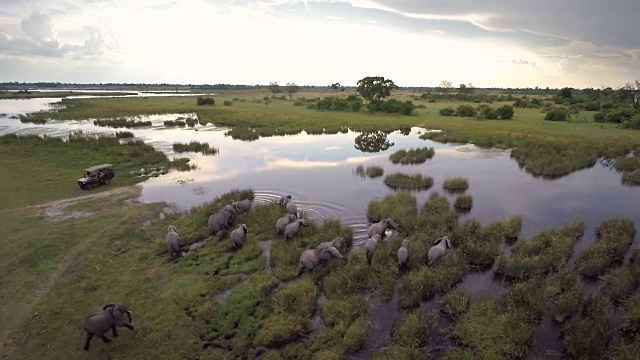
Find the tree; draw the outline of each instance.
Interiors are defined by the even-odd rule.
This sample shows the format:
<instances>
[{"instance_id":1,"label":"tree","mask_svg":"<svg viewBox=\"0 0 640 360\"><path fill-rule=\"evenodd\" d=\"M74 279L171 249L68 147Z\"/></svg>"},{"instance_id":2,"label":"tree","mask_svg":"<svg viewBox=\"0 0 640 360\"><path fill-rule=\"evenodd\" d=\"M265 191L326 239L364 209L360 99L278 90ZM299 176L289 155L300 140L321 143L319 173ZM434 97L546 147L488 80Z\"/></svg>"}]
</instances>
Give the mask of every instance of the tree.
<instances>
[{"instance_id":1,"label":"tree","mask_svg":"<svg viewBox=\"0 0 640 360\"><path fill-rule=\"evenodd\" d=\"M572 97L572 88L566 87L564 88L562 88L556 96L562 99L571 99Z\"/></svg>"},{"instance_id":2,"label":"tree","mask_svg":"<svg viewBox=\"0 0 640 360\"><path fill-rule=\"evenodd\" d=\"M508 105L505 105L497 109L497 114L499 115L500 119L507 120L508 120L512 119L514 114L514 110L512 106Z\"/></svg>"},{"instance_id":3,"label":"tree","mask_svg":"<svg viewBox=\"0 0 640 360\"><path fill-rule=\"evenodd\" d=\"M275 97L275 95L283 92L282 88L279 86L277 82L271 82L267 87L268 90L272 93L272 97Z\"/></svg>"},{"instance_id":4,"label":"tree","mask_svg":"<svg viewBox=\"0 0 640 360\"><path fill-rule=\"evenodd\" d=\"M640 108L640 81L636 79L635 84L631 83L627 83L624 87L624 89L628 91L630 98L631 96L632 103L634 108Z\"/></svg>"},{"instance_id":5,"label":"tree","mask_svg":"<svg viewBox=\"0 0 640 360\"><path fill-rule=\"evenodd\" d=\"M336 92L340 89L341 85L340 83L334 83L329 86Z\"/></svg>"},{"instance_id":6,"label":"tree","mask_svg":"<svg viewBox=\"0 0 640 360\"><path fill-rule=\"evenodd\" d=\"M387 140L387 134L381 131L377 130L378 131L367 132L363 132L354 139L355 143L354 147L362 152L374 153L386 150L395 145Z\"/></svg>"},{"instance_id":7,"label":"tree","mask_svg":"<svg viewBox=\"0 0 640 360\"><path fill-rule=\"evenodd\" d=\"M300 87L297 84L293 83L287 83L285 87L285 90L291 100L293 96L293 95L298 92L300 91Z\"/></svg>"},{"instance_id":8,"label":"tree","mask_svg":"<svg viewBox=\"0 0 640 360\"><path fill-rule=\"evenodd\" d=\"M398 89L398 85L397 87L392 80L381 77L366 77L358 81L356 91L366 100L370 102L379 102L386 97L390 95L392 91Z\"/></svg>"},{"instance_id":9,"label":"tree","mask_svg":"<svg viewBox=\"0 0 640 360\"><path fill-rule=\"evenodd\" d=\"M444 94L448 93L453 87L451 82L446 80L443 80L440 84L438 88L441 93Z\"/></svg>"}]
</instances>

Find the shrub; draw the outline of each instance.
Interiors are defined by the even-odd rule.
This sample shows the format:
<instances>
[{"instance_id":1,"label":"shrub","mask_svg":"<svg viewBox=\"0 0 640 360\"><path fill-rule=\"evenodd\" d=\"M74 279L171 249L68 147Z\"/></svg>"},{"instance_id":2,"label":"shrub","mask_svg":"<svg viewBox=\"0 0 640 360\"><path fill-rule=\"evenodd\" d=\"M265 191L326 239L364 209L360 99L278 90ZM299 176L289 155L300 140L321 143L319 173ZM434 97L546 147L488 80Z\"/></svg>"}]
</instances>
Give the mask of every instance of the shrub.
<instances>
[{"instance_id":1,"label":"shrub","mask_svg":"<svg viewBox=\"0 0 640 360\"><path fill-rule=\"evenodd\" d=\"M546 115L544 120L555 121L565 121L569 118L569 114L566 108L558 106L556 106L551 109Z\"/></svg>"},{"instance_id":2,"label":"shrub","mask_svg":"<svg viewBox=\"0 0 640 360\"><path fill-rule=\"evenodd\" d=\"M305 102L301 100L296 100L295 102L294 100L293 106L304 106L305 104Z\"/></svg>"},{"instance_id":3,"label":"shrub","mask_svg":"<svg viewBox=\"0 0 640 360\"><path fill-rule=\"evenodd\" d=\"M505 105L501 107L496 109L497 112L499 117L503 120L507 120L512 119L514 114L514 110L512 106L508 105Z\"/></svg>"},{"instance_id":4,"label":"shrub","mask_svg":"<svg viewBox=\"0 0 640 360\"><path fill-rule=\"evenodd\" d=\"M415 106L412 102L408 100L404 102L394 99L388 99L390 100L376 102L376 101L370 102L368 106L370 111L378 111L388 113L408 115L412 115L415 110Z\"/></svg>"},{"instance_id":5,"label":"shrub","mask_svg":"<svg viewBox=\"0 0 640 360\"><path fill-rule=\"evenodd\" d=\"M215 101L213 98L209 97L206 98L202 97L198 97L197 100L197 105L215 105Z\"/></svg>"},{"instance_id":6,"label":"shrub","mask_svg":"<svg viewBox=\"0 0 640 360\"><path fill-rule=\"evenodd\" d=\"M594 117L594 122L601 123L607 122L606 121L606 114L602 112L601 112L594 114L593 119Z\"/></svg>"},{"instance_id":7,"label":"shrub","mask_svg":"<svg viewBox=\"0 0 640 360\"><path fill-rule=\"evenodd\" d=\"M625 121L631 120L634 114L633 109L629 108L620 108L609 111L606 115L606 122L613 123L621 123Z\"/></svg>"},{"instance_id":8,"label":"shrub","mask_svg":"<svg viewBox=\"0 0 640 360\"><path fill-rule=\"evenodd\" d=\"M234 103L232 101L226 100L224 101L223 102L223 106L230 106Z\"/></svg>"},{"instance_id":9,"label":"shrub","mask_svg":"<svg viewBox=\"0 0 640 360\"><path fill-rule=\"evenodd\" d=\"M362 98L352 95L344 99L336 97L326 97L323 99L318 99L315 105L317 110L342 111L349 111L356 112L360 110L363 104Z\"/></svg>"},{"instance_id":10,"label":"shrub","mask_svg":"<svg viewBox=\"0 0 640 360\"><path fill-rule=\"evenodd\" d=\"M447 107L439 110L440 115L447 116L454 116L455 112L455 110L454 109L450 107Z\"/></svg>"},{"instance_id":11,"label":"shrub","mask_svg":"<svg viewBox=\"0 0 640 360\"><path fill-rule=\"evenodd\" d=\"M456 116L461 117L472 117L476 115L476 110L470 105L459 105L456 109L455 114Z\"/></svg>"},{"instance_id":12,"label":"shrub","mask_svg":"<svg viewBox=\"0 0 640 360\"><path fill-rule=\"evenodd\" d=\"M599 111L601 107L599 102L590 102L584 105L584 110L589 111Z\"/></svg>"},{"instance_id":13,"label":"shrub","mask_svg":"<svg viewBox=\"0 0 640 360\"><path fill-rule=\"evenodd\" d=\"M628 129L640 129L640 114L636 115L632 118L633 119L623 121L622 123L622 127Z\"/></svg>"}]
</instances>

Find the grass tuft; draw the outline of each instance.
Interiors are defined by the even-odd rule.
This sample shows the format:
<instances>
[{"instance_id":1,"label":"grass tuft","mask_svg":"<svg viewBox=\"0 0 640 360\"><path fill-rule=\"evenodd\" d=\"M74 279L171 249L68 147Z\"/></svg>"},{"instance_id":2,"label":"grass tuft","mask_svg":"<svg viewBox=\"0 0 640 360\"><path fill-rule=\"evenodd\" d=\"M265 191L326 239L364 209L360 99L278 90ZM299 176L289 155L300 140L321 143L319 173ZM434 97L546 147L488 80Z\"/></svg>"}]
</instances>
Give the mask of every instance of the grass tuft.
<instances>
[{"instance_id":1,"label":"grass tuft","mask_svg":"<svg viewBox=\"0 0 640 360\"><path fill-rule=\"evenodd\" d=\"M443 186L444 189L451 192L462 192L468 189L469 188L469 184L467 179L462 177L452 177L454 178L449 178L444 181Z\"/></svg>"},{"instance_id":2,"label":"grass tuft","mask_svg":"<svg viewBox=\"0 0 640 360\"><path fill-rule=\"evenodd\" d=\"M433 157L435 153L434 149L430 147L419 148L406 150L400 150L390 155L389 159L392 163L397 164L399 163L404 165L409 164L421 164L425 162Z\"/></svg>"},{"instance_id":3,"label":"grass tuft","mask_svg":"<svg viewBox=\"0 0 640 360\"><path fill-rule=\"evenodd\" d=\"M455 208L463 211L467 211L471 209L473 204L473 197L467 194L464 194L456 196L454 203Z\"/></svg>"},{"instance_id":4,"label":"grass tuft","mask_svg":"<svg viewBox=\"0 0 640 360\"><path fill-rule=\"evenodd\" d=\"M461 315L467 312L469 308L470 304L470 292L460 287L457 288L445 294L442 299L442 304L441 311L450 316L456 318Z\"/></svg>"},{"instance_id":5,"label":"grass tuft","mask_svg":"<svg viewBox=\"0 0 640 360\"><path fill-rule=\"evenodd\" d=\"M433 178L419 174L408 175L401 173L396 173L385 176L384 182L387 186L395 190L399 189L414 190L428 190L433 184Z\"/></svg>"}]
</instances>

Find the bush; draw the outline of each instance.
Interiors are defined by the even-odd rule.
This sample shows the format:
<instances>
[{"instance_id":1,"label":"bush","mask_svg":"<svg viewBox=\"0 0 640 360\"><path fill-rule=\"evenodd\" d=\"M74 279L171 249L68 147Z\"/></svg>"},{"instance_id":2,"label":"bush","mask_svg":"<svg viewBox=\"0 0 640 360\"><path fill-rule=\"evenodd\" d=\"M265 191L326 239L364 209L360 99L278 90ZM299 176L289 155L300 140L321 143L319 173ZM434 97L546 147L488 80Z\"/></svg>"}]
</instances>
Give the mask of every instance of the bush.
<instances>
[{"instance_id":1,"label":"bush","mask_svg":"<svg viewBox=\"0 0 640 360\"><path fill-rule=\"evenodd\" d=\"M454 109L450 107L447 107L439 110L440 115L447 116L454 116L455 112L455 110Z\"/></svg>"},{"instance_id":2,"label":"bush","mask_svg":"<svg viewBox=\"0 0 640 360\"><path fill-rule=\"evenodd\" d=\"M594 117L594 122L601 123L607 122L606 121L606 114L601 112L594 114L593 119Z\"/></svg>"},{"instance_id":3,"label":"bush","mask_svg":"<svg viewBox=\"0 0 640 360\"><path fill-rule=\"evenodd\" d=\"M459 105L455 111L455 115L459 117L472 117L476 115L476 110L470 105Z\"/></svg>"},{"instance_id":4,"label":"bush","mask_svg":"<svg viewBox=\"0 0 640 360\"><path fill-rule=\"evenodd\" d=\"M223 102L223 106L230 106L234 103L232 101L226 100Z\"/></svg>"},{"instance_id":5,"label":"bush","mask_svg":"<svg viewBox=\"0 0 640 360\"><path fill-rule=\"evenodd\" d=\"M317 110L342 111L349 111L356 112L360 110L363 104L362 98L352 95L344 99L336 97L326 97L323 99L318 99L315 105Z\"/></svg>"},{"instance_id":6,"label":"bush","mask_svg":"<svg viewBox=\"0 0 640 360\"><path fill-rule=\"evenodd\" d=\"M512 106L509 105L505 105L501 107L496 109L497 112L501 120L507 120L512 119L514 114L514 110Z\"/></svg>"},{"instance_id":7,"label":"bush","mask_svg":"<svg viewBox=\"0 0 640 360\"><path fill-rule=\"evenodd\" d=\"M640 114L637 115L632 118L633 119L627 120L622 122L622 127L628 129L640 129Z\"/></svg>"},{"instance_id":8,"label":"bush","mask_svg":"<svg viewBox=\"0 0 640 360\"><path fill-rule=\"evenodd\" d=\"M584 110L589 111L599 111L600 109L601 108L599 103L597 102L591 102L584 105Z\"/></svg>"},{"instance_id":9,"label":"bush","mask_svg":"<svg viewBox=\"0 0 640 360\"><path fill-rule=\"evenodd\" d=\"M202 97L198 97L197 101L197 105L215 105L215 101L213 98L209 97L206 98Z\"/></svg>"},{"instance_id":10,"label":"bush","mask_svg":"<svg viewBox=\"0 0 640 360\"><path fill-rule=\"evenodd\" d=\"M606 122L615 123L621 123L625 121L631 120L633 116L633 109L629 108L619 108L611 111L606 114Z\"/></svg>"},{"instance_id":11,"label":"bush","mask_svg":"<svg viewBox=\"0 0 640 360\"><path fill-rule=\"evenodd\" d=\"M544 120L555 121L565 121L569 118L569 114L566 108L558 106L556 106L551 109L546 115Z\"/></svg>"},{"instance_id":12,"label":"bush","mask_svg":"<svg viewBox=\"0 0 640 360\"><path fill-rule=\"evenodd\" d=\"M304 106L305 104L305 102L300 100L296 100L293 104L293 106Z\"/></svg>"}]
</instances>

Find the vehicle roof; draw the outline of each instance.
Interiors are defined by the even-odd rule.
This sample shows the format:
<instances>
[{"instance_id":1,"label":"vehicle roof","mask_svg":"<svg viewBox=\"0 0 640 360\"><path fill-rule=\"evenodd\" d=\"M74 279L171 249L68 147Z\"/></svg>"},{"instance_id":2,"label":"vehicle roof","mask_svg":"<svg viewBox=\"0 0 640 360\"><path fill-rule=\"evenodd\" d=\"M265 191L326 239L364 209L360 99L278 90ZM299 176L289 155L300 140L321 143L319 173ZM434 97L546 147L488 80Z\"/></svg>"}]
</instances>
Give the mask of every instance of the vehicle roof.
<instances>
[{"instance_id":1,"label":"vehicle roof","mask_svg":"<svg viewBox=\"0 0 640 360\"><path fill-rule=\"evenodd\" d=\"M98 165L90 167L84 170L90 172L91 172L102 169L108 168L112 168L114 166L111 164L100 164L102 165Z\"/></svg>"}]
</instances>

